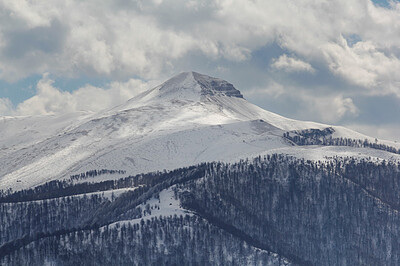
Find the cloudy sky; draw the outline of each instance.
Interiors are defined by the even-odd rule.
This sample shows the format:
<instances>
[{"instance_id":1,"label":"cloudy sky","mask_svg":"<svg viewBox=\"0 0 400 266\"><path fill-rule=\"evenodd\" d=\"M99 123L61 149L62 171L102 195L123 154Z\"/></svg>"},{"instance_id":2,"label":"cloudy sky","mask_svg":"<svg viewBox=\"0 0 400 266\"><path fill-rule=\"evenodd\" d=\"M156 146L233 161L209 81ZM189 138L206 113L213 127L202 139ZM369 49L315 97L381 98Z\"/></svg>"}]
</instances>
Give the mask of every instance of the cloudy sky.
<instances>
[{"instance_id":1,"label":"cloudy sky","mask_svg":"<svg viewBox=\"0 0 400 266\"><path fill-rule=\"evenodd\" d=\"M369 135L400 141L400 3L396 1L344 0L258 0L173 1L169 0L117 0L113 1L77 0L0 0L0 115L29 115L54 114L79 110L95 111L118 104L182 71L195 71L228 80L241 90L246 99L268 110L292 118L347 126Z\"/></svg>"}]
</instances>

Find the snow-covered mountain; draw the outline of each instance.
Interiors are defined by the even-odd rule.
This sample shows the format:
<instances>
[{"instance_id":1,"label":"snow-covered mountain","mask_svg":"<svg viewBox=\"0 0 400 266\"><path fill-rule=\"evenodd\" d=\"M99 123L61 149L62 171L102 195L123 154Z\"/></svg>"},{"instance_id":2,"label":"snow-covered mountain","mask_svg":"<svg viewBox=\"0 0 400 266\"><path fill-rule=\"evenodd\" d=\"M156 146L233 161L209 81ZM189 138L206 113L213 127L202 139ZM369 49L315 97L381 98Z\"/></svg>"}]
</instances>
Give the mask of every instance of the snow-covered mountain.
<instances>
[{"instance_id":1,"label":"snow-covered mountain","mask_svg":"<svg viewBox=\"0 0 400 266\"><path fill-rule=\"evenodd\" d=\"M241 92L228 82L189 71L179 75L131 99L124 104L98 113L75 113L58 116L2 117L0 124L0 265L286 265L400 265L400 146L396 143L374 139L342 127L292 120L264 110L246 101Z\"/></svg>"},{"instance_id":2,"label":"snow-covered mountain","mask_svg":"<svg viewBox=\"0 0 400 266\"><path fill-rule=\"evenodd\" d=\"M182 167L210 161L224 161L229 162L266 153L281 153L318 160L334 156L374 157L384 159L398 160L400 155L375 149L317 145L309 146L299 146L289 139L284 137L284 133L312 129L324 130L331 127L330 138L347 138L374 141L376 140L346 128L289 119L267 111L248 102L239 91L230 82L193 72L185 72L174 77L160 85L141 94L114 108L97 113L77 113L58 116L2 117L0 121L0 189L6 190L10 188L16 190L29 188L51 180L64 179L94 169L116 169L126 171L126 176L145 172ZM380 143L400 149L397 143L379 140ZM105 179L118 177L104 175Z\"/></svg>"}]
</instances>

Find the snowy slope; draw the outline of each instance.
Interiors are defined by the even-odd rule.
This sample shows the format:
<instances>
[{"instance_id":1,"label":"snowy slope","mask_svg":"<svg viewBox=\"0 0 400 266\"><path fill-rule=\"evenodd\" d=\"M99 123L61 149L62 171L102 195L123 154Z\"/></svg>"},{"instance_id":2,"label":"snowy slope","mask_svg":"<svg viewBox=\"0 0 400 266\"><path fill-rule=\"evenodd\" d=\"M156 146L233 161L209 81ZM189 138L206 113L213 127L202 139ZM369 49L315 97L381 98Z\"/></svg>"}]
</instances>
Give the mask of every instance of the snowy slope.
<instances>
[{"instance_id":1,"label":"snowy slope","mask_svg":"<svg viewBox=\"0 0 400 266\"><path fill-rule=\"evenodd\" d=\"M0 154L9 152L6 150L16 150L24 148L42 141L46 139L62 133L73 127L83 122L86 118L90 117L93 113L83 112L77 112L58 116L54 115L9 117L11 116L0 117L0 127L1 131L0 138Z\"/></svg>"},{"instance_id":2,"label":"snowy slope","mask_svg":"<svg viewBox=\"0 0 400 266\"><path fill-rule=\"evenodd\" d=\"M151 171L176 168L195 164L206 161L232 161L270 152L286 153L315 159L324 158L326 152L330 156L342 148L344 154L398 160L400 156L376 150L345 147L314 147L310 148L294 146L282 136L285 131L298 130L310 128L323 129L330 126L316 123L292 120L264 110L246 101L240 92L229 82L192 72L186 72L176 76L157 87L149 90L131 99L124 104L95 114L79 113L61 116L31 117L14 117L0 118L0 189L12 188L16 190L34 186L55 179L61 179L93 169L107 169L126 170L128 175ZM334 137L345 137L375 140L343 127L335 127ZM398 144L390 142L383 143L400 148Z\"/></svg>"}]
</instances>

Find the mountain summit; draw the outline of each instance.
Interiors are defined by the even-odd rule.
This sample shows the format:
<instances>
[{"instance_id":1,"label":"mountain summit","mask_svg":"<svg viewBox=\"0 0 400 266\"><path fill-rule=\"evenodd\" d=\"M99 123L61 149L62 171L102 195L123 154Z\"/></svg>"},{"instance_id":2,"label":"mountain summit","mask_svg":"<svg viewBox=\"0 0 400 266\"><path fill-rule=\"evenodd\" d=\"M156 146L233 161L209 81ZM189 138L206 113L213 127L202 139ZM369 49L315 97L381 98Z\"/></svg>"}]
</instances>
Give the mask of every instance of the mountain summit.
<instances>
[{"instance_id":1,"label":"mountain summit","mask_svg":"<svg viewBox=\"0 0 400 266\"><path fill-rule=\"evenodd\" d=\"M243 99L243 96L240 91L235 88L232 84L224 80L212 77L195 72L183 72L171 78L160 85L141 94L128 101L128 105L124 108L133 107L144 103L148 104L161 101L173 101L180 100L178 101L203 102L216 97L231 97Z\"/></svg>"},{"instance_id":2,"label":"mountain summit","mask_svg":"<svg viewBox=\"0 0 400 266\"><path fill-rule=\"evenodd\" d=\"M243 98L243 95L230 83L224 80L212 77L195 72L184 72L177 75L163 83L159 88L161 94L166 94L171 93L182 92L190 90L191 91L195 90L205 97L207 95L212 96L217 95L221 96L221 95L225 96Z\"/></svg>"}]
</instances>

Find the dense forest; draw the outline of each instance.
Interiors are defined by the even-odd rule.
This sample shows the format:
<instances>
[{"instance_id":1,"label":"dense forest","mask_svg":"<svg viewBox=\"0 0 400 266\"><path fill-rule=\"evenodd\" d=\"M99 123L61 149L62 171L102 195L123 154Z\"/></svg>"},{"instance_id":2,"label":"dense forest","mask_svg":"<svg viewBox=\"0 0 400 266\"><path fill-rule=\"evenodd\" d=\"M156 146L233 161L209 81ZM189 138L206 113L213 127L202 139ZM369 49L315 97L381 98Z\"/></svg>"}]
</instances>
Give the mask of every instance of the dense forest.
<instances>
[{"instance_id":1,"label":"dense forest","mask_svg":"<svg viewBox=\"0 0 400 266\"><path fill-rule=\"evenodd\" d=\"M381 150L393 153L400 154L400 149L387 145L379 143L377 139L373 143L366 139L364 140L348 138L335 138L331 136L335 132L333 128L329 127L322 130L318 129L296 130L297 131L285 132L283 135L283 137L289 140L298 145L313 145L336 146L342 146L370 148L374 149Z\"/></svg>"},{"instance_id":2,"label":"dense forest","mask_svg":"<svg viewBox=\"0 0 400 266\"><path fill-rule=\"evenodd\" d=\"M167 172L159 172L121 178L117 180L97 183L90 182L75 184L68 181L54 181L30 190L15 192L3 192L0 198L0 265L43 265L47 263L59 265L87 264L128 265L288 265L400 265L400 163L343 158L337 158L324 162L309 161L275 154L235 163L213 162ZM160 200L160 193L168 189L174 190L174 197L187 212L186 216L167 213L160 216L148 216L155 211L148 203L152 199ZM116 189L129 189L125 193L113 194Z\"/></svg>"},{"instance_id":3,"label":"dense forest","mask_svg":"<svg viewBox=\"0 0 400 266\"><path fill-rule=\"evenodd\" d=\"M211 264L220 265L289 265L291 264L276 254L252 247L242 240L209 223L205 220L195 216L176 217L160 217L134 224L127 224L98 228L91 230L83 230L62 234L58 233L33 242L9 255L5 256L3 263L12 265L16 262L27 265L43 265L47 264L60 265L207 265Z\"/></svg>"}]
</instances>

